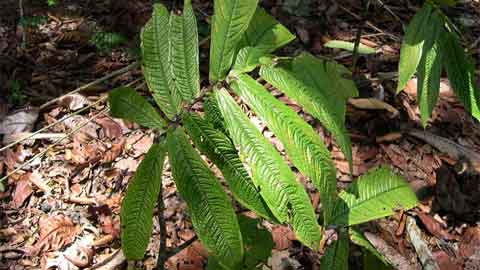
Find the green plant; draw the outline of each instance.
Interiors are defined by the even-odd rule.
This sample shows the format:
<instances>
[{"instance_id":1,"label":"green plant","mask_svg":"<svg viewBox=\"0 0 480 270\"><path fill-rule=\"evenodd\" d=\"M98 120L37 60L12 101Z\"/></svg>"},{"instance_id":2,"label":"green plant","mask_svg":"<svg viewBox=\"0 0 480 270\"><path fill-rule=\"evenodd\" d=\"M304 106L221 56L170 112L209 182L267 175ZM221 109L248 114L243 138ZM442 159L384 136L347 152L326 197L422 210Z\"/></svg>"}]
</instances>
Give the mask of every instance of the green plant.
<instances>
[{"instance_id":1,"label":"green plant","mask_svg":"<svg viewBox=\"0 0 480 270\"><path fill-rule=\"evenodd\" d=\"M414 17L407 28L401 51L399 67L399 78L398 91L403 90L408 82L415 73L417 74L417 87L422 123L425 127L438 99L441 74L443 69L445 69L453 90L463 105L476 119L480 120L480 101L479 90L475 80L475 65L473 59L465 53L460 43L460 38L456 32L455 27L443 12L438 4L454 5L456 1L450 0L426 1L423 7Z\"/></svg>"},{"instance_id":2,"label":"green plant","mask_svg":"<svg viewBox=\"0 0 480 270\"><path fill-rule=\"evenodd\" d=\"M11 83L11 85L10 92L8 96L8 100L9 104L16 105L16 106L21 105L23 105L25 102L26 97L23 91L22 87L21 82L17 80L13 80Z\"/></svg>"},{"instance_id":3,"label":"green plant","mask_svg":"<svg viewBox=\"0 0 480 270\"><path fill-rule=\"evenodd\" d=\"M108 52L117 47L127 42L127 38L124 36L118 33L112 32L106 32L100 31L98 32L97 32L91 37L90 42L97 47L99 51L104 52Z\"/></svg>"},{"instance_id":4,"label":"green plant","mask_svg":"<svg viewBox=\"0 0 480 270\"><path fill-rule=\"evenodd\" d=\"M158 130L158 143L151 148L139 167L133 181L129 186L122 208L122 249L129 260L141 260L148 245L152 227L153 210L161 188L161 177L166 154L179 192L186 202L193 225L200 240L210 253L208 269L254 269L268 258L272 247L271 238L265 230L259 228L258 221L237 215L223 187L200 155L201 152L220 169L234 199L243 207L254 211L260 219L290 225L299 241L315 251L327 247L322 260L322 269L348 269L349 227L393 214L398 209L410 209L416 205L416 197L404 180L384 167L373 170L361 177L347 189L337 194L335 167L329 151L313 128L288 106L277 99L248 73L259 69L260 76L302 106L304 110L319 120L335 137L351 166L352 160L350 140L344 124L347 99L358 95L349 70L333 61L321 60L307 53L294 57L278 57L271 54L295 38L288 30L257 5L259 0L231 0L215 1L210 50L210 85L200 90L199 55L196 18L189 0L185 0L183 14L170 13L160 4L155 5L151 19L141 33L142 45L143 72L148 86L161 113L131 88L118 88L111 93L109 101L112 114ZM312 182L321 194L323 214L318 218L303 185L296 178L289 165L275 148L262 134L232 97L232 92L241 98L281 141L289 158L295 167ZM321 244L327 232L338 235L338 240L325 246ZM193 104L203 100L204 116L192 111ZM361 233L357 233L355 239L362 238Z\"/></svg>"}]
</instances>

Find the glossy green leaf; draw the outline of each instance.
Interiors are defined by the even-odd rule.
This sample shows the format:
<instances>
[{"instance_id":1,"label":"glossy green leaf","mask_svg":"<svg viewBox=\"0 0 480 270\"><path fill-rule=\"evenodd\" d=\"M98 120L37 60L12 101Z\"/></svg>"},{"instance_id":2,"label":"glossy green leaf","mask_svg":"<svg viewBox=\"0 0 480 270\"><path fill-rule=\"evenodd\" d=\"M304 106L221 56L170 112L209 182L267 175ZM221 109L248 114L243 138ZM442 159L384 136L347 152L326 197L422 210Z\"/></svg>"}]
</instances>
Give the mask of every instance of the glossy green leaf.
<instances>
[{"instance_id":1,"label":"glossy green leaf","mask_svg":"<svg viewBox=\"0 0 480 270\"><path fill-rule=\"evenodd\" d=\"M284 46L294 40L295 36L284 26L277 21L274 17L269 14L262 8L258 6L248 28L244 34L239 46L237 47L240 49L247 46L255 48L265 53L270 53Z\"/></svg>"},{"instance_id":2,"label":"glossy green leaf","mask_svg":"<svg viewBox=\"0 0 480 270\"><path fill-rule=\"evenodd\" d=\"M329 219L332 209L332 203L336 193L336 170L329 151L313 128L307 123L294 111L289 107L275 98L261 85L248 75L238 75L238 79L230 83L233 89L268 126L269 128L277 137L281 141L294 165L299 169L302 174L309 177L319 190L321 194L322 203L324 207L325 220Z\"/></svg>"},{"instance_id":3,"label":"glossy green leaf","mask_svg":"<svg viewBox=\"0 0 480 270\"><path fill-rule=\"evenodd\" d=\"M323 125L334 135L337 142L348 160L351 168L352 160L351 143L344 122L346 103L348 97L356 96L358 92L353 82L343 78L349 74L343 67L337 64L329 62L319 62L308 55L304 55L294 62L295 73L282 66L262 66L260 73L265 80L284 93L290 98L302 106L305 111L309 113L322 122Z\"/></svg>"},{"instance_id":4,"label":"glossy green leaf","mask_svg":"<svg viewBox=\"0 0 480 270\"><path fill-rule=\"evenodd\" d=\"M141 43L143 66L143 71L146 82L156 102L168 118L172 119L179 110L181 103L181 96L174 84L172 72L172 53L170 33L171 27L171 18L166 8L160 4L156 4L151 18L144 27L141 34Z\"/></svg>"},{"instance_id":5,"label":"glossy green leaf","mask_svg":"<svg viewBox=\"0 0 480 270\"><path fill-rule=\"evenodd\" d=\"M122 229L121 233L122 249L127 259L132 260L142 260L150 240L153 223L153 210L157 200L161 187L162 172L166 153L166 146L163 144L155 144L152 146L139 166L133 179L129 186L121 207L121 221Z\"/></svg>"},{"instance_id":6,"label":"glossy green leaf","mask_svg":"<svg viewBox=\"0 0 480 270\"><path fill-rule=\"evenodd\" d=\"M348 269L349 248L349 244L348 231L344 228L340 228L338 232L338 240L332 242L332 244L328 246L323 257L321 259L321 269L349 270Z\"/></svg>"},{"instance_id":7,"label":"glossy green leaf","mask_svg":"<svg viewBox=\"0 0 480 270\"><path fill-rule=\"evenodd\" d=\"M431 26L429 20L432 10L432 4L426 3L423 7L413 18L407 28L403 43L401 48L401 52L399 66L399 81L397 91L403 90L410 79L415 73L422 57L422 50L426 34L430 31Z\"/></svg>"},{"instance_id":8,"label":"glossy green leaf","mask_svg":"<svg viewBox=\"0 0 480 270\"><path fill-rule=\"evenodd\" d=\"M324 44L325 47L330 48L341 49L346 50L352 52L354 51L355 44L356 43L339 40L332 40ZM358 48L357 52L360 54L372 54L376 53L376 49L367 46L361 43L360 42Z\"/></svg>"},{"instance_id":9,"label":"glossy green leaf","mask_svg":"<svg viewBox=\"0 0 480 270\"><path fill-rule=\"evenodd\" d=\"M475 72L475 66L474 61L467 56L461 46L458 38L454 33L448 32L443 32L440 38L440 50L442 53L442 61L447 73L447 75L454 91L460 101L464 106L466 110L470 112L476 119L480 120L480 109L479 105L480 99L480 91L476 85Z\"/></svg>"},{"instance_id":10,"label":"glossy green leaf","mask_svg":"<svg viewBox=\"0 0 480 270\"><path fill-rule=\"evenodd\" d=\"M125 87L121 87L113 90L109 95L109 105L112 116L135 122L140 125L150 128L157 129L162 129L166 127L166 123L150 103L143 97L138 94L133 88Z\"/></svg>"},{"instance_id":11,"label":"glossy green leaf","mask_svg":"<svg viewBox=\"0 0 480 270\"><path fill-rule=\"evenodd\" d=\"M200 87L199 58L198 35L196 18L191 5L191 0L184 0L183 16L172 14L172 28L171 33L172 43L172 60L173 76L175 84L183 100L190 102L199 94Z\"/></svg>"},{"instance_id":12,"label":"glossy green leaf","mask_svg":"<svg viewBox=\"0 0 480 270\"><path fill-rule=\"evenodd\" d=\"M210 67L209 78L211 82L216 82L224 79L228 71L233 63L237 48L238 45L244 33L247 29L258 4L258 0L214 0L214 14L212 24L210 58Z\"/></svg>"},{"instance_id":13,"label":"glossy green leaf","mask_svg":"<svg viewBox=\"0 0 480 270\"><path fill-rule=\"evenodd\" d=\"M259 215L268 219L272 219L272 215L254 185L242 163L238 155L235 147L229 138L223 133L215 128L206 121L202 119L198 114L184 114L184 124L187 131L194 142L196 147L212 161L219 168L228 184L229 188L236 200L240 202L245 207L252 210Z\"/></svg>"},{"instance_id":14,"label":"glossy green leaf","mask_svg":"<svg viewBox=\"0 0 480 270\"><path fill-rule=\"evenodd\" d=\"M253 71L256 67L260 65L260 58L265 56L265 53L261 50L254 47L243 47L239 52L235 61L235 63L233 67L233 72L237 74L243 73L247 73Z\"/></svg>"},{"instance_id":15,"label":"glossy green leaf","mask_svg":"<svg viewBox=\"0 0 480 270\"><path fill-rule=\"evenodd\" d=\"M394 214L398 210L407 210L416 206L417 200L415 194L403 177L396 175L389 169L385 167L381 167L370 171L367 174L362 176L350 185L347 190L340 193L335 206L335 215L333 219L333 224L341 225L355 225Z\"/></svg>"},{"instance_id":16,"label":"glossy green leaf","mask_svg":"<svg viewBox=\"0 0 480 270\"><path fill-rule=\"evenodd\" d=\"M253 181L255 185L271 210L275 217L281 222L289 222L292 226L298 240L316 251L319 247L319 243L321 238L320 227L317 222L314 210L312 206L308 195L301 184L297 180L285 161L265 137L260 132L243 112L226 90L217 90L216 97L221 111L226 123L226 126L231 136L236 147L239 149L240 155L250 168Z\"/></svg>"},{"instance_id":17,"label":"glossy green leaf","mask_svg":"<svg viewBox=\"0 0 480 270\"><path fill-rule=\"evenodd\" d=\"M187 137L182 128L177 128L175 131L169 130L167 136L167 141L169 156L173 177L181 197L186 201L191 219L196 232L200 240L211 256L215 257L220 263L228 269L232 269L239 265L243 260L243 247L242 238L236 215L229 199L218 181L207 165L191 145Z\"/></svg>"}]
</instances>

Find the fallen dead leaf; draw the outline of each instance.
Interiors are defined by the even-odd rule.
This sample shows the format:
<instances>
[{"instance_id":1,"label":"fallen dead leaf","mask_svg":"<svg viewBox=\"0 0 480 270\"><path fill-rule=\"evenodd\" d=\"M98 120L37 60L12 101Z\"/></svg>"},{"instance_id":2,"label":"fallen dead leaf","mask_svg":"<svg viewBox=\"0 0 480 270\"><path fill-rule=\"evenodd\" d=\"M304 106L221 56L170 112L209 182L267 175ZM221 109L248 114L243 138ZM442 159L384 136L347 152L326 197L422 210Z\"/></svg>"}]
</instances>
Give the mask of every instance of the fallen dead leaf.
<instances>
[{"instance_id":1,"label":"fallen dead leaf","mask_svg":"<svg viewBox=\"0 0 480 270\"><path fill-rule=\"evenodd\" d=\"M110 139L121 139L123 134L122 132L122 128L118 123L114 121L109 117L102 117L97 119L94 121L102 127L100 131L100 136L102 137L106 137Z\"/></svg>"},{"instance_id":2,"label":"fallen dead leaf","mask_svg":"<svg viewBox=\"0 0 480 270\"><path fill-rule=\"evenodd\" d=\"M1 123L0 121L0 134L4 134L4 143L10 141L11 141L10 136L19 133L26 132L30 132L33 128L39 114L38 108L29 108L27 109L18 111L5 117Z\"/></svg>"},{"instance_id":3,"label":"fallen dead leaf","mask_svg":"<svg viewBox=\"0 0 480 270\"><path fill-rule=\"evenodd\" d=\"M72 94L62 97L58 102L58 104L63 107L67 108L74 111L83 108L83 107L91 104L91 102L84 96L80 94Z\"/></svg>"},{"instance_id":4,"label":"fallen dead leaf","mask_svg":"<svg viewBox=\"0 0 480 270\"><path fill-rule=\"evenodd\" d=\"M458 240L459 238L460 237L451 234L445 229L441 226L441 224L432 217L429 215L417 211L417 214L420 219L425 226L428 231L433 235L441 239L448 240Z\"/></svg>"},{"instance_id":5,"label":"fallen dead leaf","mask_svg":"<svg viewBox=\"0 0 480 270\"><path fill-rule=\"evenodd\" d=\"M41 174L36 170L31 173L29 178L30 182L40 189L44 192L48 194L51 192L51 188L46 184Z\"/></svg>"},{"instance_id":6,"label":"fallen dead leaf","mask_svg":"<svg viewBox=\"0 0 480 270\"><path fill-rule=\"evenodd\" d=\"M36 255L42 251L51 250L58 250L62 248L66 245L72 243L75 238L80 232L80 227L74 224L70 218L61 214L53 216L42 216L39 221L39 239L30 251L30 255Z\"/></svg>"},{"instance_id":7,"label":"fallen dead leaf","mask_svg":"<svg viewBox=\"0 0 480 270\"><path fill-rule=\"evenodd\" d=\"M23 205L25 201L33 192L33 190L31 184L29 180L31 174L29 173L28 173L21 176L19 181L16 182L16 185L15 190L13 194L13 198L12 203L13 203L13 207L18 208L19 208Z\"/></svg>"},{"instance_id":8,"label":"fallen dead leaf","mask_svg":"<svg viewBox=\"0 0 480 270\"><path fill-rule=\"evenodd\" d=\"M468 228L462 236L461 241L459 245L459 253L462 257L467 258L472 256L476 251L480 249L480 226L475 226L477 227L472 227Z\"/></svg>"},{"instance_id":9,"label":"fallen dead leaf","mask_svg":"<svg viewBox=\"0 0 480 270\"><path fill-rule=\"evenodd\" d=\"M292 246L292 240L296 239L294 234L292 230L285 226L279 225L272 227L272 237L275 244L275 249L280 250L284 250Z\"/></svg>"},{"instance_id":10,"label":"fallen dead leaf","mask_svg":"<svg viewBox=\"0 0 480 270\"><path fill-rule=\"evenodd\" d=\"M382 101L378 99L372 98L350 98L348 101L351 105L359 109L372 110L385 110L389 111L392 115L389 117L394 118L399 115L399 111L394 107L389 104Z\"/></svg>"}]
</instances>

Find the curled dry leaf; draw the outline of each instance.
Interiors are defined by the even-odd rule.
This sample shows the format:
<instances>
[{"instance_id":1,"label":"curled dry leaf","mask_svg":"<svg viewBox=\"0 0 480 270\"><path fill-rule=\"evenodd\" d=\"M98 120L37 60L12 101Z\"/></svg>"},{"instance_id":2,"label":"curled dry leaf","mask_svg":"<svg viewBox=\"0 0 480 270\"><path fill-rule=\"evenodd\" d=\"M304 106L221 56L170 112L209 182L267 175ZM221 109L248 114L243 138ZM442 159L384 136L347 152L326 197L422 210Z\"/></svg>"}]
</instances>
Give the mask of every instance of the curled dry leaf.
<instances>
[{"instance_id":1,"label":"curled dry leaf","mask_svg":"<svg viewBox=\"0 0 480 270\"><path fill-rule=\"evenodd\" d=\"M100 131L100 135L104 135L103 136L113 140L113 139L117 139L122 138L123 133L122 131L122 127L116 122L109 117L102 117L95 120L102 128Z\"/></svg>"},{"instance_id":2,"label":"curled dry leaf","mask_svg":"<svg viewBox=\"0 0 480 270\"><path fill-rule=\"evenodd\" d=\"M38 108L30 108L18 111L5 117L0 123L0 134L5 134L3 139L5 144L13 140L9 137L19 133L26 132L30 132L33 128L39 114Z\"/></svg>"},{"instance_id":3,"label":"curled dry leaf","mask_svg":"<svg viewBox=\"0 0 480 270\"><path fill-rule=\"evenodd\" d=\"M18 181L16 183L15 192L14 190L12 203L14 208L19 208L23 205L25 201L33 192L33 190L31 184L29 180L31 174L27 172L27 174L22 175Z\"/></svg>"},{"instance_id":4,"label":"curled dry leaf","mask_svg":"<svg viewBox=\"0 0 480 270\"><path fill-rule=\"evenodd\" d=\"M80 232L80 227L74 223L69 217L60 214L53 216L43 216L40 218L39 225L40 232L39 233L39 239L30 251L30 254L33 256L43 251L50 250L57 250L61 249L66 245L72 243L75 238Z\"/></svg>"},{"instance_id":5,"label":"curled dry leaf","mask_svg":"<svg viewBox=\"0 0 480 270\"><path fill-rule=\"evenodd\" d=\"M283 250L287 249L292 246L292 240L296 239L294 234L292 230L285 226L284 226L279 225L272 228L272 237L275 244L275 249L279 250Z\"/></svg>"},{"instance_id":6,"label":"curled dry leaf","mask_svg":"<svg viewBox=\"0 0 480 270\"><path fill-rule=\"evenodd\" d=\"M91 104L91 102L84 96L80 94L72 94L62 97L58 102L58 104L63 107L67 108L74 111L83 108L83 107Z\"/></svg>"},{"instance_id":7,"label":"curled dry leaf","mask_svg":"<svg viewBox=\"0 0 480 270\"><path fill-rule=\"evenodd\" d=\"M37 170L36 170L31 173L29 178L30 182L44 192L48 194L51 192L51 188L47 185L42 176Z\"/></svg>"},{"instance_id":8,"label":"curled dry leaf","mask_svg":"<svg viewBox=\"0 0 480 270\"><path fill-rule=\"evenodd\" d=\"M386 110L392 114L390 118L394 118L399 115L399 111L394 107L387 103L375 98L352 98L348 99L349 104L359 109L372 110Z\"/></svg>"},{"instance_id":9,"label":"curled dry leaf","mask_svg":"<svg viewBox=\"0 0 480 270\"><path fill-rule=\"evenodd\" d=\"M425 226L428 231L433 235L441 239L448 240L459 240L458 236L453 235L449 233L446 229L443 228L441 224L432 217L429 215L425 214L421 212L417 212L417 214L420 219Z\"/></svg>"},{"instance_id":10,"label":"curled dry leaf","mask_svg":"<svg viewBox=\"0 0 480 270\"><path fill-rule=\"evenodd\" d=\"M67 128L71 129L75 129L77 127L81 125L84 125L79 131L78 133L83 133L87 135L89 137L93 139L98 137L97 133L97 129L99 129L99 125L90 121L89 120L89 119L84 116L80 115L76 115L69 118L64 121L63 122Z\"/></svg>"},{"instance_id":11,"label":"curled dry leaf","mask_svg":"<svg viewBox=\"0 0 480 270\"><path fill-rule=\"evenodd\" d=\"M115 143L112 144L110 149L107 150L104 154L102 159L102 163L108 163L113 162L116 158L120 156L123 150L125 143L125 139L123 138L121 138L119 142Z\"/></svg>"},{"instance_id":12,"label":"curled dry leaf","mask_svg":"<svg viewBox=\"0 0 480 270\"><path fill-rule=\"evenodd\" d=\"M475 254L476 250L480 250L480 227L476 226L477 227L471 227L466 230L462 237L461 241L459 245L459 253L462 257L466 258L470 257Z\"/></svg>"}]
</instances>

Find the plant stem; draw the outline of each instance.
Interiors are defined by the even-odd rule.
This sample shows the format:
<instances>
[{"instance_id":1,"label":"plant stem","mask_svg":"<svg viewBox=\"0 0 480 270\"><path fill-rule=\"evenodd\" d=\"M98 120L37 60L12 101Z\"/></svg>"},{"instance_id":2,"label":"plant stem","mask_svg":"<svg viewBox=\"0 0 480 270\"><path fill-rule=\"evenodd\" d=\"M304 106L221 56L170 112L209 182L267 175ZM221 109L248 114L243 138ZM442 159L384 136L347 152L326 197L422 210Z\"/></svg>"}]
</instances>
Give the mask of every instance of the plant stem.
<instances>
[{"instance_id":1,"label":"plant stem","mask_svg":"<svg viewBox=\"0 0 480 270\"><path fill-rule=\"evenodd\" d=\"M166 225L164 217L164 209L165 207L163 199L163 187L161 183L160 185L160 191L158 197L157 203L158 207L158 218L160 230L160 236L159 251L157 261L157 269L160 270L164 270L164 266L166 261L168 258L166 246L167 233L166 229Z\"/></svg>"},{"instance_id":2,"label":"plant stem","mask_svg":"<svg viewBox=\"0 0 480 270\"><path fill-rule=\"evenodd\" d=\"M367 3L366 5L366 0L362 0L361 3L362 7L362 11L361 22L357 31L355 41L353 54L352 67L352 77L355 79L357 76L358 70L357 66L358 56L358 50L363 29L365 25L366 17L368 10Z\"/></svg>"}]
</instances>

